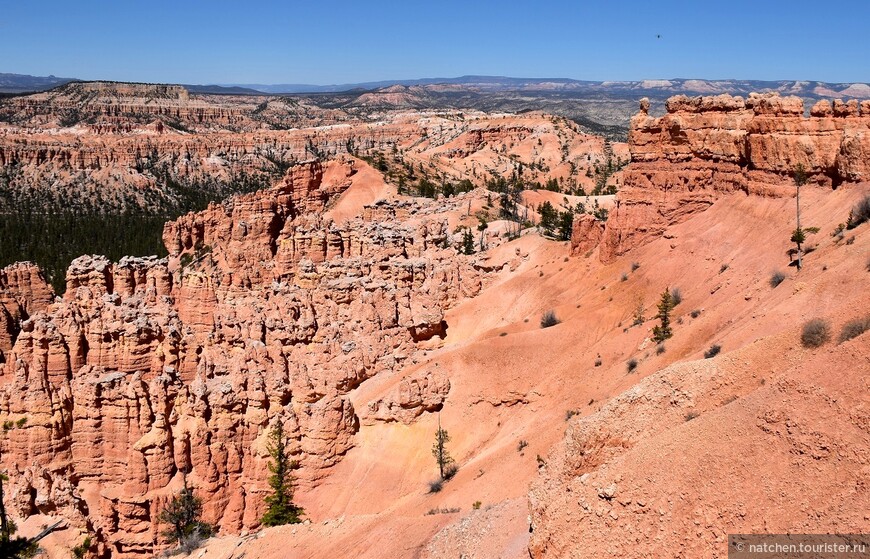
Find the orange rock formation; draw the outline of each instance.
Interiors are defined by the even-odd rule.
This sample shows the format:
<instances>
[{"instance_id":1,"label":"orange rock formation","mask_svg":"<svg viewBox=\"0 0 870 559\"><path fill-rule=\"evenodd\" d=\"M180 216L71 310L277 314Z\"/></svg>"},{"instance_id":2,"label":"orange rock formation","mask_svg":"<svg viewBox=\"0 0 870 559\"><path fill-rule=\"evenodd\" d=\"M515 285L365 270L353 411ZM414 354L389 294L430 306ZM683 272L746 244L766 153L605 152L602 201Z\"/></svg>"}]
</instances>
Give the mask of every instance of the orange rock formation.
<instances>
[{"instance_id":1,"label":"orange rock formation","mask_svg":"<svg viewBox=\"0 0 870 559\"><path fill-rule=\"evenodd\" d=\"M617 207L610 215L601 245L600 257L606 261L661 235L667 227L709 207L718 197L731 192L770 196L793 195L794 187L790 177L802 165L813 186L830 188L845 183L870 180L870 102L851 101L847 103L820 101L811 110L810 117L805 117L803 103L800 98L753 94L747 99L725 95L710 97L672 97L666 104L667 114L657 119L649 115L647 102L641 101L641 110L631 121L629 142L632 164L626 169ZM588 251L587 232L577 230L574 253Z\"/></svg>"},{"instance_id":2,"label":"orange rock formation","mask_svg":"<svg viewBox=\"0 0 870 559\"><path fill-rule=\"evenodd\" d=\"M104 548L118 558L150 553L160 541L156 516L187 471L189 482L207 496L205 518L229 532L256 526L262 513L266 458L262 437L271 421L282 417L292 439L291 454L302 462L302 483L312 484L352 446L359 420L346 393L373 375L401 367L419 342L445 334L444 308L480 290L482 275L452 249L445 249L446 224L436 219L416 219L409 222L349 220L340 225L324 219L321 211L351 185L355 169L349 164L332 163L328 174L337 181L326 184L321 163L309 162L292 167L283 181L270 191L243 196L167 224L164 236L170 259L126 258L115 264L100 256L82 256L69 267L64 300L50 305L51 293L33 266L15 265L2 270L5 363L0 378L0 404L5 418L27 417L26 428L11 431L4 443L4 461L13 481L6 491L15 512L22 516L56 510L76 522L90 521ZM398 403L374 404L380 421L406 420L441 403L450 387L446 378L425 378L408 385ZM24 317L20 333L7 326Z\"/></svg>"}]
</instances>

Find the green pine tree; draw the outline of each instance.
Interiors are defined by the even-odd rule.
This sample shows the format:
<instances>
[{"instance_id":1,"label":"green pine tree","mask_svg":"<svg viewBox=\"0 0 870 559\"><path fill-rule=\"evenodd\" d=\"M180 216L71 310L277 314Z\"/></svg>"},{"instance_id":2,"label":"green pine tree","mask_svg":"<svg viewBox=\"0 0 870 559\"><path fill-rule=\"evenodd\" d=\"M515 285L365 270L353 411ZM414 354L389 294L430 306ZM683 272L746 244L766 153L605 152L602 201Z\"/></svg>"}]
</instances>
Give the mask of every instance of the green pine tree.
<instances>
[{"instance_id":1,"label":"green pine tree","mask_svg":"<svg viewBox=\"0 0 870 559\"><path fill-rule=\"evenodd\" d=\"M474 253L474 240L473 235L470 229L465 229L463 234L462 247L462 254L470 255Z\"/></svg>"},{"instance_id":2,"label":"green pine tree","mask_svg":"<svg viewBox=\"0 0 870 559\"><path fill-rule=\"evenodd\" d=\"M170 526L168 530L164 531L164 536L171 542L182 543L184 539L194 535L205 538L211 536L214 530L212 526L200 520L202 512L202 500L194 495L193 490L188 486L185 476L183 488L160 513L158 517L159 521Z\"/></svg>"},{"instance_id":3,"label":"green pine tree","mask_svg":"<svg viewBox=\"0 0 870 559\"><path fill-rule=\"evenodd\" d=\"M558 213L549 201L546 201L539 207L538 212L540 216L540 225L541 227L547 235L552 235L555 226L558 218Z\"/></svg>"},{"instance_id":4,"label":"green pine tree","mask_svg":"<svg viewBox=\"0 0 870 559\"><path fill-rule=\"evenodd\" d=\"M667 287L662 294L658 308L658 313L656 316L660 321L660 325L653 328L653 337L656 342L660 343L672 337L673 333L670 324L670 313L674 306L673 299L670 291Z\"/></svg>"},{"instance_id":5,"label":"green pine tree","mask_svg":"<svg viewBox=\"0 0 870 559\"><path fill-rule=\"evenodd\" d=\"M289 460L286 449L288 441L284 434L282 421L278 421L269 434L269 440L267 449L273 461L269 466L270 473L269 484L274 493L266 498L268 508L261 521L266 526L274 526L299 523L304 512L302 508L292 503L293 493L293 485L292 470L298 467L298 462Z\"/></svg>"},{"instance_id":6,"label":"green pine tree","mask_svg":"<svg viewBox=\"0 0 870 559\"><path fill-rule=\"evenodd\" d=\"M455 471L453 458L449 454L446 448L446 444L451 440L447 431L441 428L439 416L439 424L436 433L435 443L433 444L432 453L436 461L439 468L439 472L441 479L449 479Z\"/></svg>"},{"instance_id":7,"label":"green pine tree","mask_svg":"<svg viewBox=\"0 0 870 559\"><path fill-rule=\"evenodd\" d=\"M574 213L572 209L559 213L559 224L558 233L559 239L565 241L570 240L572 232L573 226Z\"/></svg>"}]
</instances>

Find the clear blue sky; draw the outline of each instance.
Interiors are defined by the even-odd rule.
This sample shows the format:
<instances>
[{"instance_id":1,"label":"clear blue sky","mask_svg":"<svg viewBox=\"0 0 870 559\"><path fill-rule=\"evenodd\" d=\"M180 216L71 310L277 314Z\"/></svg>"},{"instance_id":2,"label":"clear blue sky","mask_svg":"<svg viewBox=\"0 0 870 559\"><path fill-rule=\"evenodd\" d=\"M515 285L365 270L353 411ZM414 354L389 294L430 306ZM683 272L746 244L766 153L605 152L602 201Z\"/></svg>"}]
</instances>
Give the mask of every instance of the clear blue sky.
<instances>
[{"instance_id":1,"label":"clear blue sky","mask_svg":"<svg viewBox=\"0 0 870 559\"><path fill-rule=\"evenodd\" d=\"M841 82L870 82L870 0L825 2L759 0L618 2L570 0L532 2L454 1L357 1L253 2L213 0L138 1L2 0L0 4L0 72L133 81L200 83L303 83L326 84L423 77L449 77L472 74L611 80L681 77L767 79L804 79Z\"/></svg>"}]
</instances>

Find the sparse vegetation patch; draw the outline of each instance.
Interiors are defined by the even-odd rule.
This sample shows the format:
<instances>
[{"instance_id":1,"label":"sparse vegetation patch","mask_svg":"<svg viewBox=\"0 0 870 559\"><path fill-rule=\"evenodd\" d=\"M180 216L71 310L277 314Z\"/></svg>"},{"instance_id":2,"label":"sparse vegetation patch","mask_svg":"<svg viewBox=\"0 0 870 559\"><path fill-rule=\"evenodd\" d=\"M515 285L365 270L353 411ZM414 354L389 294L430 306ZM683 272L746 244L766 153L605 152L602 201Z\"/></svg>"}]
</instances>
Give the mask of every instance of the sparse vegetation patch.
<instances>
[{"instance_id":1,"label":"sparse vegetation patch","mask_svg":"<svg viewBox=\"0 0 870 559\"><path fill-rule=\"evenodd\" d=\"M870 329L870 315L849 321L843 327L839 339L840 343L847 341L859 336Z\"/></svg>"},{"instance_id":2,"label":"sparse vegetation patch","mask_svg":"<svg viewBox=\"0 0 870 559\"><path fill-rule=\"evenodd\" d=\"M426 515L447 514L459 513L461 509L458 507L453 507L451 508L434 508L427 511Z\"/></svg>"},{"instance_id":3,"label":"sparse vegetation patch","mask_svg":"<svg viewBox=\"0 0 870 559\"><path fill-rule=\"evenodd\" d=\"M554 311L550 310L543 314L540 322L541 328L548 328L556 325L560 323L561 321L556 315Z\"/></svg>"},{"instance_id":4,"label":"sparse vegetation patch","mask_svg":"<svg viewBox=\"0 0 870 559\"><path fill-rule=\"evenodd\" d=\"M870 195L868 195L863 198L852 208L846 225L846 229L852 229L870 220Z\"/></svg>"},{"instance_id":5,"label":"sparse vegetation patch","mask_svg":"<svg viewBox=\"0 0 870 559\"><path fill-rule=\"evenodd\" d=\"M775 288L782 283L785 279L785 274L780 271L774 271L769 279L769 283L772 288Z\"/></svg>"},{"instance_id":6,"label":"sparse vegetation patch","mask_svg":"<svg viewBox=\"0 0 870 559\"><path fill-rule=\"evenodd\" d=\"M831 328L829 324L826 320L819 318L815 318L805 323L802 329L801 338L801 342L804 347L811 348L817 348L823 345L831 339Z\"/></svg>"}]
</instances>

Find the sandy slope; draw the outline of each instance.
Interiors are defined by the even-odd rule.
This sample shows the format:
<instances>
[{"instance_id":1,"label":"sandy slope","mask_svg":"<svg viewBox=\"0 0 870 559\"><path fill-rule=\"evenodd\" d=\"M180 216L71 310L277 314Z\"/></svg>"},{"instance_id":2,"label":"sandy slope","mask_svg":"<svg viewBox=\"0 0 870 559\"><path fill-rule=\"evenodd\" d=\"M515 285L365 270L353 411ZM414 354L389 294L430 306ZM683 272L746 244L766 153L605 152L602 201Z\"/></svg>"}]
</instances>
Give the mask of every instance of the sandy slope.
<instances>
[{"instance_id":1,"label":"sandy slope","mask_svg":"<svg viewBox=\"0 0 870 559\"><path fill-rule=\"evenodd\" d=\"M857 489L835 490L839 483L854 483L862 449L866 468L867 437L841 418L851 413L866 418L868 355L866 337L810 352L797 341L801 323L812 316L828 316L836 327L870 308L870 275L865 268L870 250L870 224L853 231L854 243L837 242L829 235L869 184L833 191L809 190L803 198L805 223L822 228L808 243L816 246L799 274L787 265L793 201L734 195L720 199L707 211L669 229L664 237L604 266L594 256L569 258L567 245L528 235L494 249L487 262L506 264L497 281L447 314L447 337L394 378L374 378L353 395L356 410L396 389L402 377L436 368L450 376L451 390L440 419L453 438L449 447L461 469L439 494L427 494L427 483L437 475L430 449L438 417L426 413L413 424L362 424L357 443L322 486L297 494L312 524L263 530L256 538L223 537L212 540L196 557L428 557L528 557L528 485L544 470L566 472L563 435L592 420L599 426L615 421L604 456L585 467L602 483L618 473L632 498L669 510L663 529L679 533L673 539L721 540L721 528L695 529L694 516L739 515L738 501L752 516L754 499L785 511L770 520L805 515L808 521L791 525L812 528L825 524L809 520L811 509L823 509L822 518L840 518L848 528L867 528L866 507L847 511L835 501L855 497ZM674 311L675 335L660 356L650 339L657 298L666 286L680 287L684 300ZM855 444L844 463L852 472L820 482L833 471L830 464L809 460L826 434ZM554 500L552 532L572 532L554 548L569 556L578 536L577 518L556 503L560 485L549 485L543 495ZM754 425L770 398L781 398L773 424L783 445L769 457L761 453L766 437ZM806 480L787 484L788 491L778 498L769 491L738 498L745 487L809 469ZM603 541L614 529L636 534L645 523L632 517L624 522L611 518L587 524ZM552 308L563 322L541 330L540 315ZM783 270L788 278L774 290L767 281L773 268ZM673 408L660 393L663 382L682 397ZM724 347L720 358L703 361L702 354L713 342ZM756 454L751 461L733 462L741 444ZM640 302L647 320L642 326L629 328ZM791 409L802 434L786 435ZM847 367L855 374L826 377L820 385L819 375ZM624 404L649 393L648 407ZM427 510L457 507L460 512L427 515ZM638 358L637 371L628 373L625 361ZM689 411L701 415L696 421L684 421ZM566 423L568 409L578 416ZM689 545L689 556L700 550Z\"/></svg>"}]
</instances>

